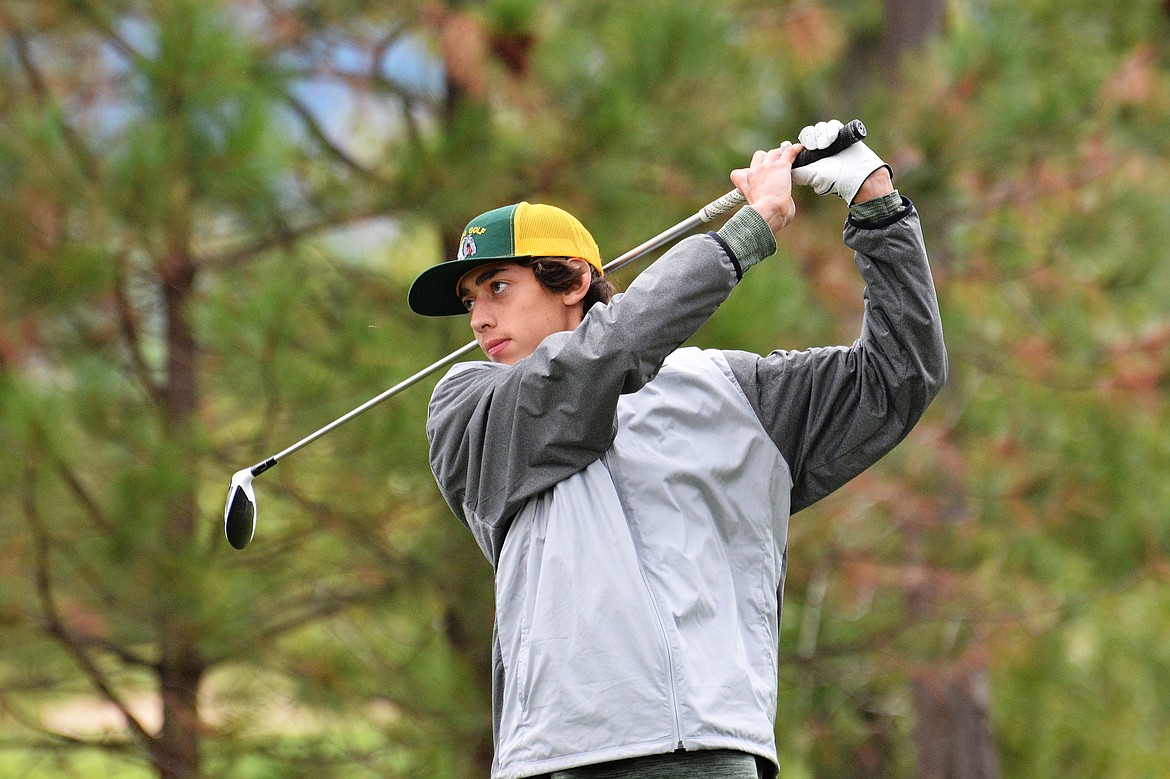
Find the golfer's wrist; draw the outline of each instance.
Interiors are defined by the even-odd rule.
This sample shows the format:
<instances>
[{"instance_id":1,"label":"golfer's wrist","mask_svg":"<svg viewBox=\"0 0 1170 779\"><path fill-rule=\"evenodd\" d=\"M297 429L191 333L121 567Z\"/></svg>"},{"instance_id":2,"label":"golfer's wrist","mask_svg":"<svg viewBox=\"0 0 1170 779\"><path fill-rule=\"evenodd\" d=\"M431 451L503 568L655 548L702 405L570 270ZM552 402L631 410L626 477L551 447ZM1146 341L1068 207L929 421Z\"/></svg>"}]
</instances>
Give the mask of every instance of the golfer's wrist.
<instances>
[{"instance_id":1,"label":"golfer's wrist","mask_svg":"<svg viewBox=\"0 0 1170 779\"><path fill-rule=\"evenodd\" d=\"M724 240L744 271L776 252L777 248L775 237L767 221L752 206L748 205L743 207L735 214L716 232Z\"/></svg>"},{"instance_id":2,"label":"golfer's wrist","mask_svg":"<svg viewBox=\"0 0 1170 779\"><path fill-rule=\"evenodd\" d=\"M888 195L894 191L891 170L888 165L883 164L871 172L864 180L855 194L849 205L856 205Z\"/></svg>"},{"instance_id":3,"label":"golfer's wrist","mask_svg":"<svg viewBox=\"0 0 1170 779\"><path fill-rule=\"evenodd\" d=\"M887 194L857 202L849 207L849 213L854 221L863 223L880 221L897 213L903 208L902 200L898 190L894 189Z\"/></svg>"}]
</instances>

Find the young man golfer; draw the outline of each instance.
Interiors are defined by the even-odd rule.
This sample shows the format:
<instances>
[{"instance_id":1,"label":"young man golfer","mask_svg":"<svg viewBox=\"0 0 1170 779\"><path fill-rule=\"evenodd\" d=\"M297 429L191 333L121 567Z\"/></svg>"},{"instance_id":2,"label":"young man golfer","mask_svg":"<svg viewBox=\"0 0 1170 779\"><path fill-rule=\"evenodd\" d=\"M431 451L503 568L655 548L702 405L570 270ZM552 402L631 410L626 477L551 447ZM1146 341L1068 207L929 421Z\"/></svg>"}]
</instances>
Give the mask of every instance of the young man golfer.
<instances>
[{"instance_id":1,"label":"young man golfer","mask_svg":"<svg viewBox=\"0 0 1170 779\"><path fill-rule=\"evenodd\" d=\"M409 294L411 308L424 315L465 314L489 361L456 365L435 388L427 425L433 473L450 508L471 531L496 572L493 702L496 777L708 777L753 779L778 773L774 730L781 593L786 573L788 516L830 493L883 456L909 432L945 380L946 360L935 294L915 208L893 190L888 167L863 144L795 171L790 166L802 146L824 148L835 139L840 122L804 128L799 143L760 153L730 177L749 202L718 231L684 239L611 300L600 273L599 250L581 223L560 209L524 203L487 212L469 223L457 258L421 273ZM718 309L751 267L776 252L775 237L794 217L793 181L842 196L851 206L843 236L868 287L861 336L852 346L769 354L678 347Z\"/></svg>"}]
</instances>

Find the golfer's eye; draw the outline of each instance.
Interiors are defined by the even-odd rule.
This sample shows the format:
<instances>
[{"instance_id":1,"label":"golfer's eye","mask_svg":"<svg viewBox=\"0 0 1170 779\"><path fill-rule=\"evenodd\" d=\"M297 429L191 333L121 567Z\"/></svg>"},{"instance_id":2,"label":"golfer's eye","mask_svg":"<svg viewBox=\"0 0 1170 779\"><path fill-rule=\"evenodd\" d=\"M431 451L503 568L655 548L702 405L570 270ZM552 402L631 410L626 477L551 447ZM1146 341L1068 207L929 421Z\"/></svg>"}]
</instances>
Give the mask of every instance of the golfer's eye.
<instances>
[{"instance_id":1,"label":"golfer's eye","mask_svg":"<svg viewBox=\"0 0 1170 779\"><path fill-rule=\"evenodd\" d=\"M468 298L461 301L465 309L469 312L473 309L474 305L474 299Z\"/></svg>"},{"instance_id":2,"label":"golfer's eye","mask_svg":"<svg viewBox=\"0 0 1170 779\"><path fill-rule=\"evenodd\" d=\"M506 281L497 280L491 282L489 286L490 291L494 294L499 294L506 290L509 285Z\"/></svg>"}]
</instances>

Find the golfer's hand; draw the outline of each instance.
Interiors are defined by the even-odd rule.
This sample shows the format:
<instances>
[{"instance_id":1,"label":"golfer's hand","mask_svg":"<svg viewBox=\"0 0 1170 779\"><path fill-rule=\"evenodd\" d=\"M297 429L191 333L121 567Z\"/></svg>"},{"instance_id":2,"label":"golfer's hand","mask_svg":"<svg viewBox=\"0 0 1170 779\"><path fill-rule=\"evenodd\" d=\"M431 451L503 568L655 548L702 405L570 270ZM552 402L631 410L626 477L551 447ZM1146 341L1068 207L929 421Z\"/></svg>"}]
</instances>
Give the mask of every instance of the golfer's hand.
<instances>
[{"instance_id":1,"label":"golfer's hand","mask_svg":"<svg viewBox=\"0 0 1170 779\"><path fill-rule=\"evenodd\" d=\"M796 205L792 198L792 185L793 179L792 162L804 146L786 142L780 147L766 152L756 151L749 167L731 171L731 181L744 195L747 201L766 221L774 234L779 233L796 215Z\"/></svg>"},{"instance_id":2,"label":"golfer's hand","mask_svg":"<svg viewBox=\"0 0 1170 779\"><path fill-rule=\"evenodd\" d=\"M868 199L875 184L882 183L888 184L892 192L889 166L861 141L834 155L794 170L791 176L794 182L801 185L809 185L819 194L836 194L850 204ZM821 149L831 145L844 125L836 119L803 128L799 135L799 143L810 149ZM859 192L870 177L880 171L865 193L858 199Z\"/></svg>"}]
</instances>

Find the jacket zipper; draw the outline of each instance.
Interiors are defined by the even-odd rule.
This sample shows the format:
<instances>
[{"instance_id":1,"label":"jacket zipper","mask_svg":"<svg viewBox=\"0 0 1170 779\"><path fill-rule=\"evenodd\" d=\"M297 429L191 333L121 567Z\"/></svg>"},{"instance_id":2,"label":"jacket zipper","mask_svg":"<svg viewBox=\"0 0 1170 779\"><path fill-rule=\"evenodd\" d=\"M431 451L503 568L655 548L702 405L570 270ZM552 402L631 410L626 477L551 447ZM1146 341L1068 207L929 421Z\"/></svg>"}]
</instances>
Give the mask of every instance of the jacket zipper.
<instances>
[{"instance_id":1,"label":"jacket zipper","mask_svg":"<svg viewBox=\"0 0 1170 779\"><path fill-rule=\"evenodd\" d=\"M685 746L682 736L681 716L678 704L678 696L674 671L674 658L667 631L651 586L645 575L644 571L640 571L641 576L656 619L660 637L666 654L667 670L667 685L674 726L674 736L676 743L675 751L685 751Z\"/></svg>"},{"instance_id":2,"label":"jacket zipper","mask_svg":"<svg viewBox=\"0 0 1170 779\"><path fill-rule=\"evenodd\" d=\"M641 548L633 534L631 538L638 554L639 573L655 617L661 642L666 654L666 664L667 686L674 728L675 751L685 751L680 710L679 712L677 685L674 670L674 658L668 634L652 587L644 571ZM614 492L622 506L623 514L628 518L629 514L613 476L608 457L604 455L602 462L606 469L614 486Z\"/></svg>"}]
</instances>

